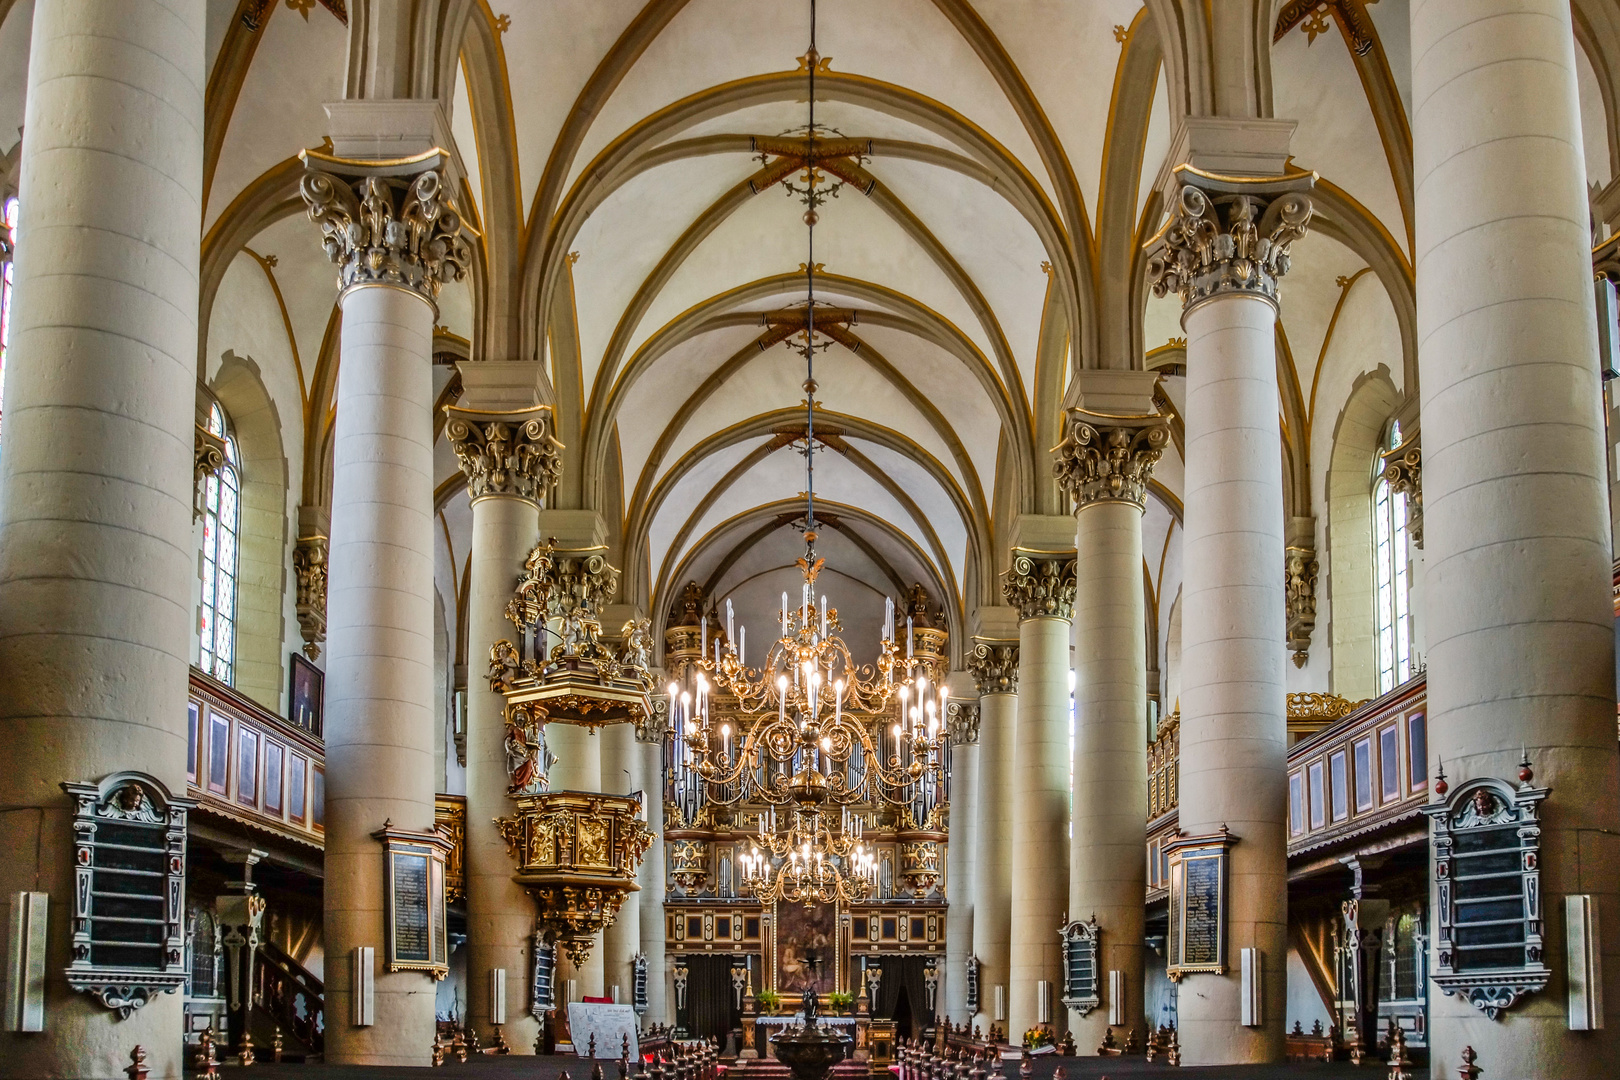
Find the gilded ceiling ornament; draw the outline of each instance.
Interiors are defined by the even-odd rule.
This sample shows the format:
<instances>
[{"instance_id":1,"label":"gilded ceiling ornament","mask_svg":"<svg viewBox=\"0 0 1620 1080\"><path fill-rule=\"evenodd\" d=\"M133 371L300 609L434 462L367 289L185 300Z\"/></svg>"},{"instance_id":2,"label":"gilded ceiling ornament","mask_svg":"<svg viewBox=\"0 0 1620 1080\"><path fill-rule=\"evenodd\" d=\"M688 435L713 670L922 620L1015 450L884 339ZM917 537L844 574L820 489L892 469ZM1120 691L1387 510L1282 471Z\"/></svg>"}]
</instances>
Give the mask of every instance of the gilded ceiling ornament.
<instances>
[{"instance_id":1,"label":"gilded ceiling ornament","mask_svg":"<svg viewBox=\"0 0 1620 1080\"><path fill-rule=\"evenodd\" d=\"M326 629L326 606L328 586L328 538L320 533L298 537L293 554L293 564L296 580L296 613L304 642L303 651L310 660L318 658L320 651L318 643L324 641Z\"/></svg>"},{"instance_id":2,"label":"gilded ceiling ornament","mask_svg":"<svg viewBox=\"0 0 1620 1080\"><path fill-rule=\"evenodd\" d=\"M366 285L389 285L414 291L434 303L443 284L464 279L471 256L462 216L442 189L442 176L433 168L409 178L365 174L365 163L341 161L324 156L306 158L306 172L299 186L311 219L321 227L326 255L339 266L339 291ZM317 163L339 168L352 165L357 175L340 176L316 167Z\"/></svg>"},{"instance_id":3,"label":"gilded ceiling ornament","mask_svg":"<svg viewBox=\"0 0 1620 1080\"><path fill-rule=\"evenodd\" d=\"M1276 304L1278 280L1288 272L1290 244L1305 235L1313 211L1309 191L1316 179L1314 172L1254 180L1217 176L1183 165L1175 170L1180 186L1171 204L1171 218L1147 246L1149 253L1147 279L1156 296L1179 293L1186 311L1209 299L1232 295L1257 296Z\"/></svg>"},{"instance_id":4,"label":"gilded ceiling ornament","mask_svg":"<svg viewBox=\"0 0 1620 1080\"><path fill-rule=\"evenodd\" d=\"M468 495L473 499L497 496L528 499L541 504L562 473L561 444L552 434L553 422L549 405L505 413L487 413L447 405L446 435L468 480Z\"/></svg>"},{"instance_id":5,"label":"gilded ceiling ornament","mask_svg":"<svg viewBox=\"0 0 1620 1080\"><path fill-rule=\"evenodd\" d=\"M1152 471L1169 441L1169 426L1160 415L1121 417L1096 414L1073 408L1067 413L1064 439L1054 450L1053 474L1058 483L1075 501L1076 511L1099 502L1127 502L1143 510Z\"/></svg>"},{"instance_id":6,"label":"gilded ceiling ornament","mask_svg":"<svg viewBox=\"0 0 1620 1080\"><path fill-rule=\"evenodd\" d=\"M1273 42L1278 41L1297 25L1306 33L1309 45L1329 28L1329 15L1340 25L1351 49L1359 56L1366 56L1378 42L1376 31L1365 6L1378 0L1289 0L1279 12L1275 24Z\"/></svg>"},{"instance_id":7,"label":"gilded ceiling ornament","mask_svg":"<svg viewBox=\"0 0 1620 1080\"><path fill-rule=\"evenodd\" d=\"M965 669L974 680L980 696L994 694L1016 694L1018 687L1019 661L1019 647L1012 643L978 642L966 658Z\"/></svg>"},{"instance_id":8,"label":"gilded ceiling ornament","mask_svg":"<svg viewBox=\"0 0 1620 1080\"><path fill-rule=\"evenodd\" d=\"M1019 611L1020 621L1040 617L1071 619L1076 586L1076 563L1074 552L1052 553L1014 549L1011 568L1004 573L1002 586L1005 599Z\"/></svg>"}]
</instances>

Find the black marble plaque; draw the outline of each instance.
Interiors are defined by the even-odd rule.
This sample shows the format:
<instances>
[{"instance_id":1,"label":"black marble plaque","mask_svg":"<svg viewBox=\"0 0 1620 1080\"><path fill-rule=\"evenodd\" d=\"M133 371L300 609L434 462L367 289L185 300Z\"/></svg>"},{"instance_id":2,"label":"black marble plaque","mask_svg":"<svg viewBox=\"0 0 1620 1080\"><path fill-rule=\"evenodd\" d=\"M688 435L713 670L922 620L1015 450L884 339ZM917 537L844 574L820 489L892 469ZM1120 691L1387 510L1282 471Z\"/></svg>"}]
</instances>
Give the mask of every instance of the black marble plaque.
<instances>
[{"instance_id":1,"label":"black marble plaque","mask_svg":"<svg viewBox=\"0 0 1620 1080\"><path fill-rule=\"evenodd\" d=\"M1216 855L1185 859L1183 946L1180 962L1184 965L1218 965L1223 961L1220 952L1222 915L1221 908L1221 858Z\"/></svg>"},{"instance_id":2,"label":"black marble plaque","mask_svg":"<svg viewBox=\"0 0 1620 1080\"><path fill-rule=\"evenodd\" d=\"M431 940L429 875L428 855L395 851L393 855L392 934L394 950L393 961L397 963L432 963Z\"/></svg>"}]
</instances>

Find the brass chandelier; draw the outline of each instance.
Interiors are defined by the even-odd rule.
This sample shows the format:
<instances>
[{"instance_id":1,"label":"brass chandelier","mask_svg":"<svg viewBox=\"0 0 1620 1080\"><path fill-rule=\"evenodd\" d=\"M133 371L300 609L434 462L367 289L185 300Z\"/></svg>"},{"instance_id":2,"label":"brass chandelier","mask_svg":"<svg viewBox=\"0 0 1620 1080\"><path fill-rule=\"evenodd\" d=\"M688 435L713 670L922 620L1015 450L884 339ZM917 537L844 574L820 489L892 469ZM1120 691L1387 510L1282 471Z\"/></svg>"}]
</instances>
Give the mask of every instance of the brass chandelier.
<instances>
[{"instance_id":1,"label":"brass chandelier","mask_svg":"<svg viewBox=\"0 0 1620 1080\"><path fill-rule=\"evenodd\" d=\"M800 185L783 182L806 206L807 245L805 327L787 342L805 361L806 429L800 448L806 463L804 555L795 561L804 578L797 606L783 592L779 634L757 669L746 663L746 627L738 627L728 599L724 639L718 633L710 654L707 619L701 619L699 655L688 688L669 685L670 725L686 747L688 764L702 780L706 802L716 806L763 803L757 840L742 857L742 886L763 902L845 903L865 898L876 884L877 859L861 840L861 817L850 808L865 802L904 807L920 787L938 780L948 693L942 685L931 688L927 671L916 671L909 615L905 647L896 644L893 600L887 599L879 654L874 663L858 664L844 640L838 613L814 587L826 561L818 556L814 477L816 403L815 356L834 342L816 331L814 233L819 207L842 187L842 180L829 181L818 165L818 155L845 145L815 121L815 0L811 3L811 43L804 59L809 81L808 149ZM896 698L899 712L891 733L869 729L870 716L886 713ZM714 717L715 697L727 699L720 723ZM739 722L735 741L729 719Z\"/></svg>"}]
</instances>

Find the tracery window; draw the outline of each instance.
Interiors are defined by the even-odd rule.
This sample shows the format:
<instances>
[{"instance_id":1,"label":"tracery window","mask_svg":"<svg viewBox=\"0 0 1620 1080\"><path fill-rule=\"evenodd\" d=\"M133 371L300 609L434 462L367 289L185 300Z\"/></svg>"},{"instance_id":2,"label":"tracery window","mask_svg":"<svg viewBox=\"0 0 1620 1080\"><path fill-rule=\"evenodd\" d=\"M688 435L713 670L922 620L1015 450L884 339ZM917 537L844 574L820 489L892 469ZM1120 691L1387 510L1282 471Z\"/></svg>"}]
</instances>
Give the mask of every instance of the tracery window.
<instances>
[{"instance_id":1,"label":"tracery window","mask_svg":"<svg viewBox=\"0 0 1620 1080\"><path fill-rule=\"evenodd\" d=\"M9 333L13 291L13 260L8 256L14 253L16 227L19 203L13 196L4 202L4 226L5 234L0 241L8 250L0 283L0 422L3 422L4 373L8 351Z\"/></svg>"},{"instance_id":2,"label":"tracery window","mask_svg":"<svg viewBox=\"0 0 1620 1080\"><path fill-rule=\"evenodd\" d=\"M1375 458L1373 525L1376 621L1379 671L1378 688L1380 694L1388 693L1412 675L1412 617L1410 601L1409 538L1405 495L1393 490L1382 474L1380 458ZM1399 444L1401 439L1399 423L1393 421L1379 451L1386 452Z\"/></svg>"},{"instance_id":3,"label":"tracery window","mask_svg":"<svg viewBox=\"0 0 1620 1080\"><path fill-rule=\"evenodd\" d=\"M202 522L201 574L202 588L198 627L199 653L198 667L227 686L234 682L234 656L236 640L236 603L239 561L240 483L238 447L223 410L217 402L211 404L207 424L208 431L226 441L226 461L219 471L206 477Z\"/></svg>"}]
</instances>

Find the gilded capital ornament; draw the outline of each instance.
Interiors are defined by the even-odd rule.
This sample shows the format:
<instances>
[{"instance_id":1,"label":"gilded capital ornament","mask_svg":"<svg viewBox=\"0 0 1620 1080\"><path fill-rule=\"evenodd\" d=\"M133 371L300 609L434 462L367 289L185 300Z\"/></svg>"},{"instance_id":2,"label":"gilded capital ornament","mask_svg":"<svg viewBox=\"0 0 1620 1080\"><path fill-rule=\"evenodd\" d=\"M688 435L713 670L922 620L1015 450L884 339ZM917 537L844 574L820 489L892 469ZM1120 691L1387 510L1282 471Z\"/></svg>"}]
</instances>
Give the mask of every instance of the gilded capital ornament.
<instances>
[{"instance_id":1,"label":"gilded capital ornament","mask_svg":"<svg viewBox=\"0 0 1620 1080\"><path fill-rule=\"evenodd\" d=\"M1053 553L1014 549L1011 568L1003 574L1003 597L1018 610L1021 621L1041 617L1071 619L1076 588L1076 563L1074 552Z\"/></svg>"},{"instance_id":2,"label":"gilded capital ornament","mask_svg":"<svg viewBox=\"0 0 1620 1080\"><path fill-rule=\"evenodd\" d=\"M560 477L562 469L560 451L563 445L554 437L552 412L549 406L497 413L469 409L446 405L446 435L467 478L469 496L475 500L486 497L522 498L541 503Z\"/></svg>"},{"instance_id":3,"label":"gilded capital ornament","mask_svg":"<svg viewBox=\"0 0 1620 1080\"><path fill-rule=\"evenodd\" d=\"M1178 292L1186 311L1207 300L1233 295L1257 296L1276 305L1278 280L1288 272L1290 244L1305 235L1313 210L1310 193L1317 175L1308 172L1268 178L1249 179L1208 174L1184 163L1175 170L1179 187L1171 201L1169 222L1148 243L1147 281L1157 297Z\"/></svg>"},{"instance_id":4,"label":"gilded capital ornament","mask_svg":"<svg viewBox=\"0 0 1620 1080\"><path fill-rule=\"evenodd\" d=\"M1067 413L1064 439L1054 450L1053 474L1059 485L1073 497L1077 511L1099 502L1125 502L1145 510L1146 491L1154 468L1170 438L1168 424L1161 415L1112 416L1071 409Z\"/></svg>"},{"instance_id":5,"label":"gilded capital ornament","mask_svg":"<svg viewBox=\"0 0 1620 1080\"><path fill-rule=\"evenodd\" d=\"M994 694L1016 694L1018 688L1019 650L1017 644L978 642L966 658L965 669L974 680L980 696Z\"/></svg>"},{"instance_id":6,"label":"gilded capital ornament","mask_svg":"<svg viewBox=\"0 0 1620 1080\"><path fill-rule=\"evenodd\" d=\"M445 155L437 150L421 157L422 169L413 174L393 175L398 163L385 164L337 158L311 150L301 154L307 168L299 187L311 220L321 227L323 247L331 261L339 266L338 283L340 293L364 285L388 285L413 291L434 305L442 284L464 279L472 254L462 231L470 229L443 188L443 178L436 165Z\"/></svg>"},{"instance_id":7,"label":"gilded capital ornament","mask_svg":"<svg viewBox=\"0 0 1620 1080\"><path fill-rule=\"evenodd\" d=\"M304 643L303 651L312 662L320 653L319 642L324 641L326 629L326 607L328 583L328 538L324 535L316 534L298 537L293 555L293 563L296 579L296 613Z\"/></svg>"},{"instance_id":8,"label":"gilded capital ornament","mask_svg":"<svg viewBox=\"0 0 1620 1080\"><path fill-rule=\"evenodd\" d=\"M1420 550L1424 547L1420 433L1414 429L1395 447L1382 455L1383 477L1393 492L1405 495L1407 501L1406 514L1409 533L1413 545Z\"/></svg>"}]
</instances>

